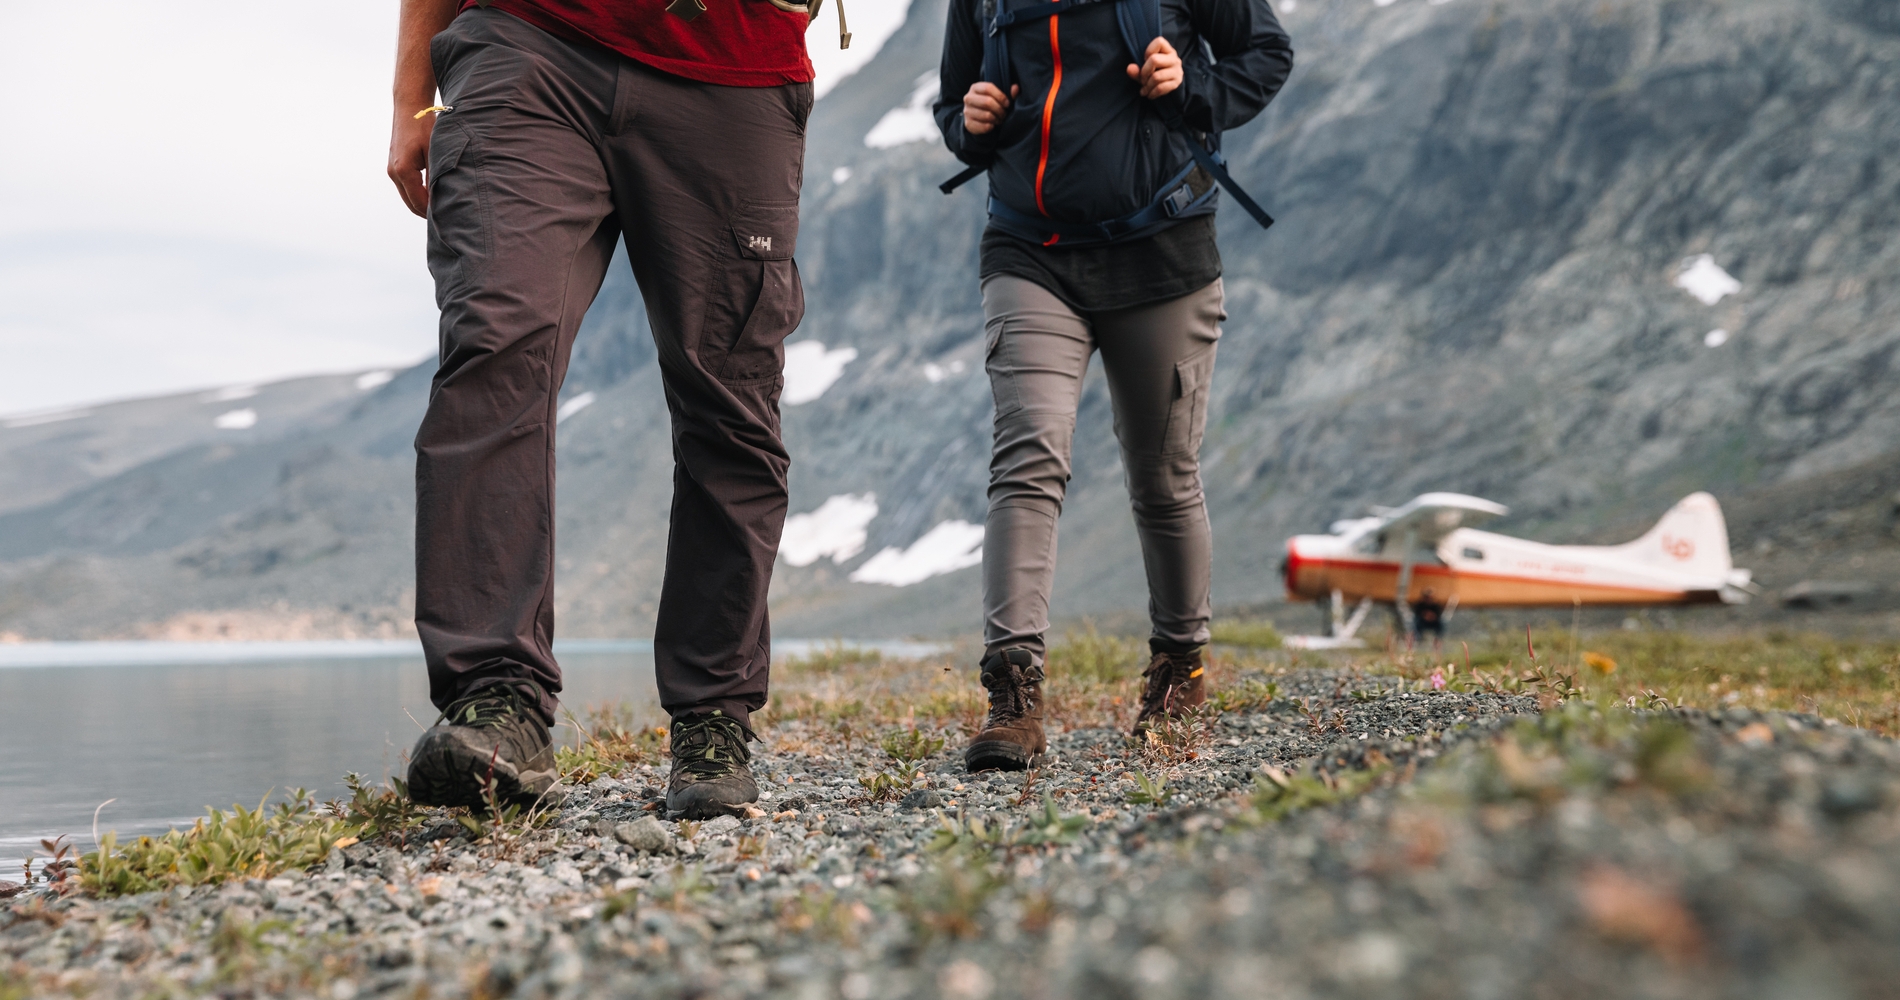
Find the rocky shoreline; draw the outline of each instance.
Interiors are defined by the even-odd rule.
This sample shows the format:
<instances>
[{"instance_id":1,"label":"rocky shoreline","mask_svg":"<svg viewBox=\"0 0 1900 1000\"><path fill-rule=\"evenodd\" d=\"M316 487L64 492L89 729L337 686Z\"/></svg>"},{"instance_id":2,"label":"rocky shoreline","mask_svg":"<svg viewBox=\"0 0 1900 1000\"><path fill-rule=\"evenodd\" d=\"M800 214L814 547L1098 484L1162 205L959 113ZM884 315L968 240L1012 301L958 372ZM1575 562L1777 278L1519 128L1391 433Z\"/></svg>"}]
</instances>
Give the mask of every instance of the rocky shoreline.
<instances>
[{"instance_id":1,"label":"rocky shoreline","mask_svg":"<svg viewBox=\"0 0 1900 1000\"><path fill-rule=\"evenodd\" d=\"M0 904L0 999L40 995L551 996L886 997L1758 997L1885 996L1900 971L1900 752L1892 741L1802 715L1606 709L1519 694L1436 690L1422 683L1306 669L1250 682L1258 697L1164 740L1138 745L1112 729L1078 726L1055 736L1031 773L964 774L956 733L891 727L882 742L820 718L778 722L754 760L765 793L753 815L693 823L666 820L658 797L666 764L647 760L581 786L539 826L473 831L449 816L429 816L420 830L344 846L311 872L110 899L32 891Z\"/></svg>"}]
</instances>

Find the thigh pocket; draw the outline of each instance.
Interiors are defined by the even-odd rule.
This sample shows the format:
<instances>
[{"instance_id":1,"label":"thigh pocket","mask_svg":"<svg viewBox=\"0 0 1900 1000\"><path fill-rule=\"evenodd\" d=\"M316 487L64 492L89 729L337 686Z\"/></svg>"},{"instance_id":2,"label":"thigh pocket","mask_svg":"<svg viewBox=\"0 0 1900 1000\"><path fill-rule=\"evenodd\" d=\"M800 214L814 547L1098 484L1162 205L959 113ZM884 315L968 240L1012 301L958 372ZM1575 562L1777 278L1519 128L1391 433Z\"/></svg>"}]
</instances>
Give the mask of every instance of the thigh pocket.
<instances>
[{"instance_id":1,"label":"thigh pocket","mask_svg":"<svg viewBox=\"0 0 1900 1000\"><path fill-rule=\"evenodd\" d=\"M1175 367L1175 388L1169 408L1163 442L1163 456L1175 456L1195 453L1199 449L1206 416L1206 405L1216 349L1211 345L1201 352L1178 362Z\"/></svg>"},{"instance_id":2,"label":"thigh pocket","mask_svg":"<svg viewBox=\"0 0 1900 1000\"><path fill-rule=\"evenodd\" d=\"M995 418L1001 419L1022 409L1021 394L1014 369L1010 363L1006 332L1007 320L999 317L986 322L985 368L992 388Z\"/></svg>"},{"instance_id":3,"label":"thigh pocket","mask_svg":"<svg viewBox=\"0 0 1900 1000\"><path fill-rule=\"evenodd\" d=\"M793 257L798 224L797 201L758 203L735 212L729 221L729 246L723 262L723 281L707 299L700 361L708 372L726 383L778 379L783 369L783 342L801 321L804 304L801 284Z\"/></svg>"},{"instance_id":4,"label":"thigh pocket","mask_svg":"<svg viewBox=\"0 0 1900 1000\"><path fill-rule=\"evenodd\" d=\"M445 291L476 274L488 258L492 239L486 192L481 180L476 151L470 149L470 136L461 128L439 123L432 133L428 173L429 205L427 246L429 266L437 285L439 306Z\"/></svg>"}]
</instances>

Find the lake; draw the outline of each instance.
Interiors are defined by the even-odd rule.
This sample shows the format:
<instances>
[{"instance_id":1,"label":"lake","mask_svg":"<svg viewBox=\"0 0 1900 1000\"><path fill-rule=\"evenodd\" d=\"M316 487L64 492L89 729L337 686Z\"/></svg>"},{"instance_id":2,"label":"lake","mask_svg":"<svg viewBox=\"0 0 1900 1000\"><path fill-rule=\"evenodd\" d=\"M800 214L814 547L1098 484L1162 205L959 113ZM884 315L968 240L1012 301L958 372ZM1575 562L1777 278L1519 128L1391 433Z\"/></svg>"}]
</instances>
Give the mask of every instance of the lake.
<instances>
[{"instance_id":1,"label":"lake","mask_svg":"<svg viewBox=\"0 0 1900 1000\"><path fill-rule=\"evenodd\" d=\"M414 642L341 641L268 643L77 642L0 645L0 843L0 879L17 879L22 859L32 855L40 838L66 833L84 850L91 850L93 813L101 806L97 827L127 836L188 824L208 806L255 805L266 792L305 787L323 800L344 795L343 775L352 771L379 780L403 768L403 755L438 713L429 701L421 650ZM650 641L578 640L556 643L565 679L564 705L584 717L590 707L624 702L642 719L660 722ZM936 646L899 642L865 642L891 655L925 655ZM779 640L774 655L796 655L815 643Z\"/></svg>"}]
</instances>

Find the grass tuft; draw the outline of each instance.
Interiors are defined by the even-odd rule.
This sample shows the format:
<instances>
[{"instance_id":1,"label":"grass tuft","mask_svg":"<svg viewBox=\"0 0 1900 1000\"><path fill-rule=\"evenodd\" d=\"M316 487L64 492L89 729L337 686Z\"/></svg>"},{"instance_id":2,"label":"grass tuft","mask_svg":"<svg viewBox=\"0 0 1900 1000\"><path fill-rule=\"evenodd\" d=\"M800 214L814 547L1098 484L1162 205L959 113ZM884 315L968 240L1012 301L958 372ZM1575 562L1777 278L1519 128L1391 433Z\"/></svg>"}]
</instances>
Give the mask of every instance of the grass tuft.
<instances>
[{"instance_id":1,"label":"grass tuft","mask_svg":"<svg viewBox=\"0 0 1900 1000\"><path fill-rule=\"evenodd\" d=\"M1332 804L1352 798L1372 787L1383 770L1379 768L1357 771L1328 772L1314 769L1310 766L1290 774L1276 767L1268 767L1257 781L1251 804L1251 815L1241 818L1259 823L1272 823L1303 810Z\"/></svg>"},{"instance_id":2,"label":"grass tuft","mask_svg":"<svg viewBox=\"0 0 1900 1000\"><path fill-rule=\"evenodd\" d=\"M387 786L377 788L370 786L360 773L351 772L343 779L351 794L350 800L330 803L330 810L354 828L353 836L365 839L391 834L406 843L406 834L424 825L425 813L411 800L406 782L399 778L392 778Z\"/></svg>"},{"instance_id":3,"label":"grass tuft","mask_svg":"<svg viewBox=\"0 0 1900 1000\"><path fill-rule=\"evenodd\" d=\"M668 731L663 727L634 725L630 710L623 705L593 709L584 725L570 713L567 722L581 735L577 746L556 748L556 765L562 781L571 784L588 784L605 776L610 776L630 766L659 761L667 744Z\"/></svg>"},{"instance_id":4,"label":"grass tuft","mask_svg":"<svg viewBox=\"0 0 1900 1000\"><path fill-rule=\"evenodd\" d=\"M863 648L845 644L841 639L834 641L800 656L787 657L777 670L787 676L806 675L832 675L852 667L874 667L880 665L884 659L880 650Z\"/></svg>"},{"instance_id":5,"label":"grass tuft","mask_svg":"<svg viewBox=\"0 0 1900 1000\"><path fill-rule=\"evenodd\" d=\"M159 837L142 836L121 848L114 833L103 834L98 849L80 859L81 886L92 894L111 897L153 891L179 885L198 885L244 878L268 878L290 869L309 867L322 861L339 842L357 836L361 828L319 807L301 788L272 810L262 800L254 810L235 804L230 814L212 808L188 830L174 829Z\"/></svg>"},{"instance_id":6,"label":"grass tuft","mask_svg":"<svg viewBox=\"0 0 1900 1000\"><path fill-rule=\"evenodd\" d=\"M1100 634L1091 621L1080 633L1072 631L1066 633L1063 640L1049 647L1045 660L1045 671L1052 686L1087 688L1118 685L1139 676L1149 657L1147 644L1139 639Z\"/></svg>"},{"instance_id":7,"label":"grass tuft","mask_svg":"<svg viewBox=\"0 0 1900 1000\"><path fill-rule=\"evenodd\" d=\"M1678 706L1717 710L1733 707L1808 713L1892 736L1900 736L1900 642L1843 640L1824 636L1773 631L1735 636L1709 637L1678 632L1615 630L1579 637L1570 628L1554 625L1532 630L1530 644L1540 652L1536 662L1529 661L1525 633L1498 631L1469 640L1469 653L1455 648L1438 655L1399 652L1357 658L1354 664L1365 671L1427 681L1437 672L1451 690L1505 690L1536 694L1545 706L1579 696L1615 702L1634 709Z\"/></svg>"},{"instance_id":8,"label":"grass tuft","mask_svg":"<svg viewBox=\"0 0 1900 1000\"><path fill-rule=\"evenodd\" d=\"M1283 637L1271 621L1263 620L1216 620L1211 627L1211 641L1216 644L1263 650L1278 649L1283 646Z\"/></svg>"}]
</instances>

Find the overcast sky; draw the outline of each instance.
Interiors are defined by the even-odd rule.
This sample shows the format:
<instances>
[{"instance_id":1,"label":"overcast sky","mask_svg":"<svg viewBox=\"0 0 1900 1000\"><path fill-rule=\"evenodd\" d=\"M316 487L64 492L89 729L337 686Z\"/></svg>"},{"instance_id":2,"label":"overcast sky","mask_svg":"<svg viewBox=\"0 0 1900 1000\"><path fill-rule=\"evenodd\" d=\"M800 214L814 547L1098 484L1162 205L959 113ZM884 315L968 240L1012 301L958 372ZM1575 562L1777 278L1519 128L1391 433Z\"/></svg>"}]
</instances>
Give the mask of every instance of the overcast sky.
<instances>
[{"instance_id":1,"label":"overcast sky","mask_svg":"<svg viewBox=\"0 0 1900 1000\"><path fill-rule=\"evenodd\" d=\"M168 3L99 0L88 4L11 4L0 40L0 270L0 415L310 373L412 363L435 350L433 293L423 258L423 224L404 209L384 173L396 3L346 0L317 6L213 0ZM838 51L835 13L828 4L807 37L822 90L870 58L901 21L906 0L847 0L853 49Z\"/></svg>"}]
</instances>

